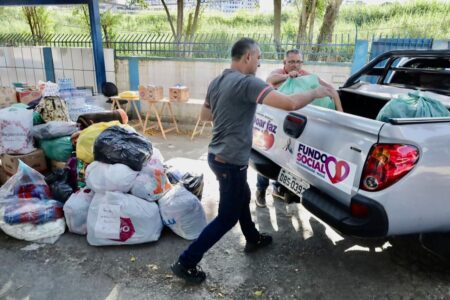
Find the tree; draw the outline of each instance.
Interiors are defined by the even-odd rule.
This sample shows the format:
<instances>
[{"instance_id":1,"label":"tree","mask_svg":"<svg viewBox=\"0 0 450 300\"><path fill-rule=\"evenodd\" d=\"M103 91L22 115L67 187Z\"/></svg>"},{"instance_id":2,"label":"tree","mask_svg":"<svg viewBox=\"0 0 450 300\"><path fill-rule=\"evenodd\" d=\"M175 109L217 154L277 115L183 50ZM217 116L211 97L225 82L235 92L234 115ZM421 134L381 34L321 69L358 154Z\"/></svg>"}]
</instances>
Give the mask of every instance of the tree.
<instances>
[{"instance_id":1,"label":"tree","mask_svg":"<svg viewBox=\"0 0 450 300\"><path fill-rule=\"evenodd\" d=\"M281 40L281 0L273 0L274 6L274 41L278 58L280 58L281 55L282 57Z\"/></svg>"},{"instance_id":2,"label":"tree","mask_svg":"<svg viewBox=\"0 0 450 300\"><path fill-rule=\"evenodd\" d=\"M186 27L186 31L183 33L184 27L184 0L177 0L177 11L176 30L175 28L172 17L165 1L166 0L161 0L171 29L172 33L177 45L177 50L180 51L182 37L185 32L185 39L189 44L189 48L188 52L192 52L193 45L192 41L196 32L198 28L198 23L200 16L201 0L196 0L196 4L194 14L189 13L188 18L188 22Z\"/></svg>"},{"instance_id":3,"label":"tree","mask_svg":"<svg viewBox=\"0 0 450 300\"><path fill-rule=\"evenodd\" d=\"M177 0L177 10L176 29L174 25L173 19L168 8L165 0L161 0L163 6L174 38L179 42L180 42L184 33L184 0ZM194 14L190 13L188 17L188 23L186 27L186 35L190 40L196 32L198 28L198 23L200 16L201 0L196 0L196 4Z\"/></svg>"},{"instance_id":4,"label":"tree","mask_svg":"<svg viewBox=\"0 0 450 300\"><path fill-rule=\"evenodd\" d=\"M332 34L334 30L340 7L343 1L344 0L330 0L326 8L325 14L322 25L320 29L319 35L317 40L317 44L327 43L331 42L332 38Z\"/></svg>"},{"instance_id":5,"label":"tree","mask_svg":"<svg viewBox=\"0 0 450 300\"><path fill-rule=\"evenodd\" d=\"M302 0L301 11L299 21L297 37L297 41L296 42L297 48L300 48L301 43L304 42L306 35L306 30L311 8L309 4L311 0Z\"/></svg>"},{"instance_id":6,"label":"tree","mask_svg":"<svg viewBox=\"0 0 450 300\"><path fill-rule=\"evenodd\" d=\"M22 12L30 29L35 45L43 38L43 36L47 31L49 26L49 22L48 13L44 7L24 6L22 8Z\"/></svg>"},{"instance_id":7,"label":"tree","mask_svg":"<svg viewBox=\"0 0 450 300\"><path fill-rule=\"evenodd\" d=\"M100 12L100 16L101 28L105 42L105 47L112 48L112 43L111 41L114 35L114 27L120 23L120 16L112 13L110 9ZM80 9L76 8L73 15L82 15L83 22L86 26L86 29L89 30L90 24L88 5L82 5ZM143 8L149 7L145 0L127 0L127 6L131 7L136 5Z\"/></svg>"}]
</instances>

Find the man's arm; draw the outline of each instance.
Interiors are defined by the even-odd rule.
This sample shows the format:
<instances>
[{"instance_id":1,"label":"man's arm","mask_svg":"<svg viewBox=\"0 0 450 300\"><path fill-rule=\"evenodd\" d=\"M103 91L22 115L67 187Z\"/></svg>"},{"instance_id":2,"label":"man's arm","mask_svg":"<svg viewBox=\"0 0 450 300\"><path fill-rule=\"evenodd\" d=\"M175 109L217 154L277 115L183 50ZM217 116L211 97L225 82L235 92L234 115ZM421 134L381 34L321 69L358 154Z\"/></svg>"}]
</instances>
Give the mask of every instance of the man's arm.
<instances>
[{"instance_id":1,"label":"man's arm","mask_svg":"<svg viewBox=\"0 0 450 300\"><path fill-rule=\"evenodd\" d=\"M202 107L200 117L201 121L212 121L212 113L210 108L208 104L205 102Z\"/></svg>"},{"instance_id":2,"label":"man's arm","mask_svg":"<svg viewBox=\"0 0 450 300\"><path fill-rule=\"evenodd\" d=\"M307 105L317 98L327 97L325 96L333 97L333 90L335 94L336 93L333 88L329 89L331 88L321 86L313 90L306 92L299 93L287 96L279 92L274 90L268 93L266 97L264 98L263 103L270 106L290 111L297 110Z\"/></svg>"},{"instance_id":3,"label":"man's arm","mask_svg":"<svg viewBox=\"0 0 450 300\"><path fill-rule=\"evenodd\" d=\"M289 76L289 74L283 74L276 70L276 71L271 72L266 80L266 82L273 86L276 85L277 85L285 81Z\"/></svg>"},{"instance_id":4,"label":"man's arm","mask_svg":"<svg viewBox=\"0 0 450 300\"><path fill-rule=\"evenodd\" d=\"M326 87L334 88L333 87L333 86L327 82L323 80L319 77L318 76L319 84Z\"/></svg>"},{"instance_id":5,"label":"man's arm","mask_svg":"<svg viewBox=\"0 0 450 300\"><path fill-rule=\"evenodd\" d=\"M335 104L336 108L337 111L341 111L342 112L343 110L341 102L339 95L332 85L327 82L323 80L319 77L319 83L320 85L330 89L333 89L334 92L332 97L331 95L331 97Z\"/></svg>"}]
</instances>

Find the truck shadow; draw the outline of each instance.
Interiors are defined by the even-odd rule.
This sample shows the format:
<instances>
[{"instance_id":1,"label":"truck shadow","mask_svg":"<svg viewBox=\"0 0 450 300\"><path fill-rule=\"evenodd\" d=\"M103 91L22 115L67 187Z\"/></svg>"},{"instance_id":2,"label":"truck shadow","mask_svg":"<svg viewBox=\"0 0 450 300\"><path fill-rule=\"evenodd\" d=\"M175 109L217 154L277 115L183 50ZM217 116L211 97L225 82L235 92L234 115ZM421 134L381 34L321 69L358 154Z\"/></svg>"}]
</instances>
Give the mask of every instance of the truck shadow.
<instances>
[{"instance_id":1,"label":"truck shadow","mask_svg":"<svg viewBox=\"0 0 450 300\"><path fill-rule=\"evenodd\" d=\"M342 236L327 225L317 219L304 209L301 205L297 205L297 210L292 213L286 209L286 203L279 201L275 201L265 209L255 209L255 222L263 232L274 232L274 239L279 245L279 251L285 252L298 253L300 258L309 256L311 262L316 260L320 262L320 256L329 256L343 264L355 267L356 272L359 267L356 262L362 262L376 269L385 267L392 268L401 267L410 272L427 274L427 276L434 275L438 277L450 276L450 234L443 243L443 239L430 239L434 236L427 236L427 244L434 243L434 252L430 251L424 247L425 238L420 239L418 235L376 239L372 238L361 238ZM289 235L296 235L296 242L292 243L293 239ZM359 270L364 273L365 267Z\"/></svg>"}]
</instances>

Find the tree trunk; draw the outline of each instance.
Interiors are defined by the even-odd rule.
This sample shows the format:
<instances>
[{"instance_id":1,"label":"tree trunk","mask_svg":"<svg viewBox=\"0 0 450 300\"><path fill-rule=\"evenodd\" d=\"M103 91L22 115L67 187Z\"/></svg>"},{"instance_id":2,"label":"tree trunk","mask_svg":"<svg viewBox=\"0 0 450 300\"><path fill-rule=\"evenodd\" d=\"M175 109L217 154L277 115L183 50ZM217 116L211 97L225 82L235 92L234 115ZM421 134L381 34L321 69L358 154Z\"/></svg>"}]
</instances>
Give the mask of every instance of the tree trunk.
<instances>
[{"instance_id":1,"label":"tree trunk","mask_svg":"<svg viewBox=\"0 0 450 300\"><path fill-rule=\"evenodd\" d=\"M307 0L303 0L302 3L302 7L301 14L299 19L299 23L296 44L297 48L302 48L299 46L303 43L306 36L306 29L309 16L309 14L308 9L309 11L308 5L309 1Z\"/></svg>"},{"instance_id":2,"label":"tree trunk","mask_svg":"<svg viewBox=\"0 0 450 300\"><path fill-rule=\"evenodd\" d=\"M36 46L42 38L43 36L46 25L46 21L43 15L37 11L37 8L33 6L24 6L23 8L22 6L22 11L26 19L27 24L29 25L30 29L34 42Z\"/></svg>"},{"instance_id":3,"label":"tree trunk","mask_svg":"<svg viewBox=\"0 0 450 300\"><path fill-rule=\"evenodd\" d=\"M311 14L309 20L308 40L308 41L311 45L312 43L314 31L314 26L316 10L317 1L316 0L312 0L311 7Z\"/></svg>"},{"instance_id":4,"label":"tree trunk","mask_svg":"<svg viewBox=\"0 0 450 300\"><path fill-rule=\"evenodd\" d=\"M105 44L106 48L112 48L111 45L110 40L110 36L108 30L108 26L104 24L101 25L101 26L105 40Z\"/></svg>"},{"instance_id":5,"label":"tree trunk","mask_svg":"<svg viewBox=\"0 0 450 300\"><path fill-rule=\"evenodd\" d=\"M201 0L197 0L196 2L196 6L194 14L194 18L192 28L192 34L195 34L197 30L199 17L200 13L200 10Z\"/></svg>"},{"instance_id":6,"label":"tree trunk","mask_svg":"<svg viewBox=\"0 0 450 300\"><path fill-rule=\"evenodd\" d=\"M344 0L331 0L326 9L325 14L321 28L319 34L317 41L318 44L326 43L327 42L331 42L332 33L333 33L335 25L338 15L340 7L343 1Z\"/></svg>"},{"instance_id":7,"label":"tree trunk","mask_svg":"<svg viewBox=\"0 0 450 300\"><path fill-rule=\"evenodd\" d=\"M174 38L176 38L176 34L177 35L174 27L173 22L171 18L171 16L167 6L164 0L161 0L162 3L165 11L166 13L167 19L170 25L171 30Z\"/></svg>"},{"instance_id":8,"label":"tree trunk","mask_svg":"<svg viewBox=\"0 0 450 300\"><path fill-rule=\"evenodd\" d=\"M317 46L313 50L314 53L319 53L326 47L322 44L329 43L332 41L332 35L341 4L342 4L343 0L330 0L329 4L327 5L322 25L320 29L319 35L317 41ZM320 57L316 56L311 60L320 60ZM329 54L327 57L328 58L332 57Z\"/></svg>"},{"instance_id":9,"label":"tree trunk","mask_svg":"<svg viewBox=\"0 0 450 300\"><path fill-rule=\"evenodd\" d=\"M274 8L274 41L276 49L276 56L279 60L283 55L281 47L281 0L273 0Z\"/></svg>"},{"instance_id":10,"label":"tree trunk","mask_svg":"<svg viewBox=\"0 0 450 300\"><path fill-rule=\"evenodd\" d=\"M183 20L184 4L184 0L177 0L177 40L180 41L183 33Z\"/></svg>"},{"instance_id":11,"label":"tree trunk","mask_svg":"<svg viewBox=\"0 0 450 300\"><path fill-rule=\"evenodd\" d=\"M193 57L192 49L193 51L193 41L197 30L199 17L200 14L201 0L196 0L196 5L193 17L191 12L189 15L186 33L187 37L188 35L189 51L189 57Z\"/></svg>"}]
</instances>

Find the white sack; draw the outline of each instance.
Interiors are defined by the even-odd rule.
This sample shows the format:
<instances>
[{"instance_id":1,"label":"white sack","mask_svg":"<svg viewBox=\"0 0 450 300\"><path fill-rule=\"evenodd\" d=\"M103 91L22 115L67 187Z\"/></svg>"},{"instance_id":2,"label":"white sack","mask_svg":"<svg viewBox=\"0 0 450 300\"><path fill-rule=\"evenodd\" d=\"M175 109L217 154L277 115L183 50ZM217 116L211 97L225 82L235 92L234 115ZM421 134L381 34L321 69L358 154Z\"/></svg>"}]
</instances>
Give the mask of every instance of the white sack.
<instances>
[{"instance_id":1,"label":"white sack","mask_svg":"<svg viewBox=\"0 0 450 300\"><path fill-rule=\"evenodd\" d=\"M116 191L125 193L129 192L139 172L133 170L127 166L123 164L108 164L96 161L93 161L86 169L86 185L95 192Z\"/></svg>"},{"instance_id":2,"label":"white sack","mask_svg":"<svg viewBox=\"0 0 450 300\"><path fill-rule=\"evenodd\" d=\"M87 240L89 244L94 246L111 245L118 245L137 244L155 241L159 239L163 226L157 204L145 201L132 195L115 192L107 192L105 193L96 193L89 208L87 223Z\"/></svg>"},{"instance_id":3,"label":"white sack","mask_svg":"<svg viewBox=\"0 0 450 300\"><path fill-rule=\"evenodd\" d=\"M75 132L79 130L77 124L74 122L55 121L51 121L44 124L37 125L32 128L32 134L34 138L41 139L51 139L59 137L68 136L72 135Z\"/></svg>"},{"instance_id":4,"label":"white sack","mask_svg":"<svg viewBox=\"0 0 450 300\"><path fill-rule=\"evenodd\" d=\"M178 235L188 240L192 240L197 238L205 227L207 223L205 213L199 199L191 193L181 185L176 185L165 194L158 202L163 223Z\"/></svg>"},{"instance_id":5,"label":"white sack","mask_svg":"<svg viewBox=\"0 0 450 300\"><path fill-rule=\"evenodd\" d=\"M87 235L87 219L89 207L94 196L94 191L84 188L71 195L64 205L64 214L66 222L70 232L82 235Z\"/></svg>"},{"instance_id":6,"label":"white sack","mask_svg":"<svg viewBox=\"0 0 450 300\"><path fill-rule=\"evenodd\" d=\"M0 154L8 153L9 154L27 154L35 150L33 146L33 140L31 132L33 125L33 110L10 107L0 110Z\"/></svg>"},{"instance_id":7,"label":"white sack","mask_svg":"<svg viewBox=\"0 0 450 300\"><path fill-rule=\"evenodd\" d=\"M64 218L60 218L54 221L48 222L43 224L37 225L30 223L19 224L15 225L11 225L4 222L4 210L3 207L0 211L0 228L8 235L17 239L22 240L33 242L53 243L64 233L65 229L65 225Z\"/></svg>"}]
</instances>

